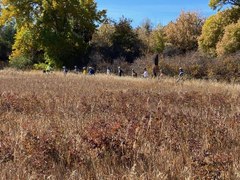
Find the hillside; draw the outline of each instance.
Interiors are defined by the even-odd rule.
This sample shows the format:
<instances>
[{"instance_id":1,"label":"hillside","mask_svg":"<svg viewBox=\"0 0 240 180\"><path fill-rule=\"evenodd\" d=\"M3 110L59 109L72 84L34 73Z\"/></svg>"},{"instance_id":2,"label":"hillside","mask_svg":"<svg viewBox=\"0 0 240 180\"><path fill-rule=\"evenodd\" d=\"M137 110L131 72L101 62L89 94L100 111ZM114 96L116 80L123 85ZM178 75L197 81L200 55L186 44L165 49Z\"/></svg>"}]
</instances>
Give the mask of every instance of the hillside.
<instances>
[{"instance_id":1,"label":"hillside","mask_svg":"<svg viewBox=\"0 0 240 180\"><path fill-rule=\"evenodd\" d=\"M161 80L108 76L104 75L88 76L69 74L65 77L62 73L44 74L37 72L22 72L2 70L0 75L0 179L150 179L236 179L240 178L240 85L191 80L179 84L173 79L166 78Z\"/></svg>"}]
</instances>

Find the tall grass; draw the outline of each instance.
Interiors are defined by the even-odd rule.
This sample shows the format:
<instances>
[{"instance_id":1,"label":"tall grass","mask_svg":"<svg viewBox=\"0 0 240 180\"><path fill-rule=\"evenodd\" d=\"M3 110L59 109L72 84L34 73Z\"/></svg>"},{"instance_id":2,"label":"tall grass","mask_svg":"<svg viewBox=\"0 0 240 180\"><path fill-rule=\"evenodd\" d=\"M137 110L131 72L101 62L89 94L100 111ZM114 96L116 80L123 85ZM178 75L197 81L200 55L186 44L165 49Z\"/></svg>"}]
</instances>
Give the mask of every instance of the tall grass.
<instances>
[{"instance_id":1,"label":"tall grass","mask_svg":"<svg viewBox=\"0 0 240 180\"><path fill-rule=\"evenodd\" d=\"M36 72L0 71L0 179L240 179L240 86L232 84L214 83L192 80L178 83L173 79L148 79L108 76L104 75L88 76L69 74L65 77L62 73L44 74Z\"/></svg>"}]
</instances>

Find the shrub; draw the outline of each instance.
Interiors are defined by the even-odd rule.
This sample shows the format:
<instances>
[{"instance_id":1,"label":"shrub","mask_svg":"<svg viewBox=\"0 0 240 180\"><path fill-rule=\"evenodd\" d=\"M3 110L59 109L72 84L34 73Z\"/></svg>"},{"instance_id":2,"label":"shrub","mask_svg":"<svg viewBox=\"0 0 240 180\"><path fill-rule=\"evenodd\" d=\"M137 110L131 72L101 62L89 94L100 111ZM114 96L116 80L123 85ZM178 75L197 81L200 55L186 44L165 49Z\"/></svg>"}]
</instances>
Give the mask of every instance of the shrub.
<instances>
[{"instance_id":1,"label":"shrub","mask_svg":"<svg viewBox=\"0 0 240 180\"><path fill-rule=\"evenodd\" d=\"M210 63L208 65L208 77L212 79L220 80L224 80L230 82L240 82L240 73L239 75L240 69L240 62L239 53L236 53L236 54L229 56L227 56L216 59Z\"/></svg>"},{"instance_id":2,"label":"shrub","mask_svg":"<svg viewBox=\"0 0 240 180\"><path fill-rule=\"evenodd\" d=\"M39 64L34 64L34 69L39 70L45 70L47 68L48 64L44 63L37 63Z\"/></svg>"},{"instance_id":3,"label":"shrub","mask_svg":"<svg viewBox=\"0 0 240 180\"><path fill-rule=\"evenodd\" d=\"M29 60L31 59L23 55L21 56L12 58L10 62L10 66L15 68L18 69L27 69L32 67L33 65L31 60Z\"/></svg>"},{"instance_id":4,"label":"shrub","mask_svg":"<svg viewBox=\"0 0 240 180\"><path fill-rule=\"evenodd\" d=\"M215 58L206 56L198 52L192 52L187 54L169 57L169 56L159 59L159 66L163 73L168 76L177 76L179 67L183 68L186 75L189 78L205 79L218 80L230 82L240 82L240 59L239 52L231 55ZM138 72L142 71L146 67L151 75L151 68L153 63L151 61L149 56L145 56L134 63L131 67L135 69Z\"/></svg>"}]
</instances>

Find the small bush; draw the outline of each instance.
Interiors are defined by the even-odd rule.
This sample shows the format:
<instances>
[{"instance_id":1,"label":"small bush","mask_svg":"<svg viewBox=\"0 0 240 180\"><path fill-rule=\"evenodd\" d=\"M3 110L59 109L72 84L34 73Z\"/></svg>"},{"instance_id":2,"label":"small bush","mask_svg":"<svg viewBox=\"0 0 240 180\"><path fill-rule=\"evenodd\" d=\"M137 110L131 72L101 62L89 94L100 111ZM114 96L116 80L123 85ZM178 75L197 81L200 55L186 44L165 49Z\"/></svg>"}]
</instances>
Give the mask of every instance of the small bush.
<instances>
[{"instance_id":1,"label":"small bush","mask_svg":"<svg viewBox=\"0 0 240 180\"><path fill-rule=\"evenodd\" d=\"M34 69L39 70L45 70L47 68L48 64L44 63L37 63L39 64L34 64Z\"/></svg>"},{"instance_id":2,"label":"small bush","mask_svg":"<svg viewBox=\"0 0 240 180\"><path fill-rule=\"evenodd\" d=\"M32 68L33 65L31 60L29 60L31 59L23 55L22 56L16 57L12 59L11 58L10 65L12 67L18 69L27 69Z\"/></svg>"},{"instance_id":3,"label":"small bush","mask_svg":"<svg viewBox=\"0 0 240 180\"><path fill-rule=\"evenodd\" d=\"M235 82L240 82L240 61L239 54L236 53L236 54L230 56L226 56L221 58L216 59L211 63L209 63L208 68L208 77L212 79L223 80L230 82L234 81Z\"/></svg>"}]
</instances>

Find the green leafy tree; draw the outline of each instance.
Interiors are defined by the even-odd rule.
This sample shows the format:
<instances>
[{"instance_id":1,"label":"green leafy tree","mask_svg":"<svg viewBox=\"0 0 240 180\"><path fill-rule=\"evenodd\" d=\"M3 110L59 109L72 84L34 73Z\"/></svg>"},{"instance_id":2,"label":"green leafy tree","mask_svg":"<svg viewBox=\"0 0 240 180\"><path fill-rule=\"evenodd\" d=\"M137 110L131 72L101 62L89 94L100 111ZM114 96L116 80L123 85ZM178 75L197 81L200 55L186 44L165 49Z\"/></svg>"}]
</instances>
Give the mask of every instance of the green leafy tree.
<instances>
[{"instance_id":1,"label":"green leafy tree","mask_svg":"<svg viewBox=\"0 0 240 180\"><path fill-rule=\"evenodd\" d=\"M211 8L220 10L223 6L228 4L234 6L240 6L240 0L210 0L209 5Z\"/></svg>"},{"instance_id":2,"label":"green leafy tree","mask_svg":"<svg viewBox=\"0 0 240 180\"><path fill-rule=\"evenodd\" d=\"M206 53L211 55L214 56L217 54L216 51L216 47L218 42L221 41L221 40L224 35L226 25L227 26L230 24L235 23L239 20L240 16L240 9L238 8L231 8L233 9L228 9L217 13L217 14L212 16L208 18L203 26L202 33L200 37L198 42L199 44L199 49Z\"/></svg>"},{"instance_id":3,"label":"green leafy tree","mask_svg":"<svg viewBox=\"0 0 240 180\"><path fill-rule=\"evenodd\" d=\"M135 33L131 25L131 21L125 18L121 18L119 22L115 23L115 30L111 37L112 46L111 49L112 53L112 57L113 59L118 58L120 57L125 58L126 61L131 63L133 62L135 58L139 57L141 54L141 41L138 37L137 33Z\"/></svg>"},{"instance_id":4,"label":"green leafy tree","mask_svg":"<svg viewBox=\"0 0 240 180\"><path fill-rule=\"evenodd\" d=\"M8 56L10 55L12 47L14 40L15 30L14 26L15 26L14 22L10 22L12 23L7 23L7 24L0 28L0 60L6 61L8 60Z\"/></svg>"},{"instance_id":5,"label":"green leafy tree","mask_svg":"<svg viewBox=\"0 0 240 180\"><path fill-rule=\"evenodd\" d=\"M217 52L218 56L229 54L236 52L240 50L240 21L239 19L238 23L231 24L229 25L225 28L225 32L223 38L218 42L217 47Z\"/></svg>"},{"instance_id":6,"label":"green leafy tree","mask_svg":"<svg viewBox=\"0 0 240 180\"><path fill-rule=\"evenodd\" d=\"M64 65L80 64L84 55L85 55L88 49L91 38L97 26L96 24L103 21L105 15L105 11L97 11L97 4L92 0L37 0L33 1L27 0L2 0L0 4L3 8L0 23L3 24L14 19L16 20L16 25L17 29L16 40L14 44L14 51L12 55L12 58L30 53L32 58L34 58L38 52L43 52L45 59L52 61L58 66Z\"/></svg>"},{"instance_id":7,"label":"green leafy tree","mask_svg":"<svg viewBox=\"0 0 240 180\"><path fill-rule=\"evenodd\" d=\"M200 17L198 13L192 12L182 12L176 22L170 22L164 29L166 36L166 41L174 46L175 46L184 52L188 51L189 50L193 50L197 49L198 45L198 38L201 34L202 27L204 20L204 19Z\"/></svg>"}]
</instances>

